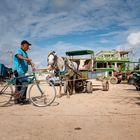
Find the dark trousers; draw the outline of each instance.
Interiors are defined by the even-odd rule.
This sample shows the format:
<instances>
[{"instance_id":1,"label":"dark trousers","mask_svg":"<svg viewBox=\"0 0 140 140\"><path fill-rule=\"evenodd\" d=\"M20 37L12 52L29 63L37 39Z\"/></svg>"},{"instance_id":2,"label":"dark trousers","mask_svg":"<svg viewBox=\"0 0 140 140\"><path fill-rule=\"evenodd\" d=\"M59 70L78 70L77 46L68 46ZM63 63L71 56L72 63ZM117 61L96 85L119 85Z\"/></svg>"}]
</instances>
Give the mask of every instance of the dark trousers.
<instances>
[{"instance_id":1,"label":"dark trousers","mask_svg":"<svg viewBox=\"0 0 140 140\"><path fill-rule=\"evenodd\" d=\"M28 85L28 79L23 76L25 76L25 74L21 74L16 71L15 72L15 77L24 77L25 78L17 78L15 86L15 92L20 94L20 95L19 99L23 100L26 99L26 95L28 86L27 83Z\"/></svg>"}]
</instances>

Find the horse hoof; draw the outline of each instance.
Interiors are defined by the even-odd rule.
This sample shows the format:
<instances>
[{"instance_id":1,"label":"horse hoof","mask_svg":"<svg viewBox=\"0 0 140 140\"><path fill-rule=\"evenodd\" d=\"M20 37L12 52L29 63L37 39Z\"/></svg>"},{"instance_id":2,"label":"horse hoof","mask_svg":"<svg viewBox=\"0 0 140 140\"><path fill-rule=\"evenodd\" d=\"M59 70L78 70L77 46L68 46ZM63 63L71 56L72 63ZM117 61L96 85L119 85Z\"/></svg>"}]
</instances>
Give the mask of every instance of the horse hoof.
<instances>
[{"instance_id":1,"label":"horse hoof","mask_svg":"<svg viewBox=\"0 0 140 140\"><path fill-rule=\"evenodd\" d=\"M62 95L58 95L55 97L60 98L62 97Z\"/></svg>"},{"instance_id":2,"label":"horse hoof","mask_svg":"<svg viewBox=\"0 0 140 140\"><path fill-rule=\"evenodd\" d=\"M70 98L70 95L67 95L67 98Z\"/></svg>"}]
</instances>

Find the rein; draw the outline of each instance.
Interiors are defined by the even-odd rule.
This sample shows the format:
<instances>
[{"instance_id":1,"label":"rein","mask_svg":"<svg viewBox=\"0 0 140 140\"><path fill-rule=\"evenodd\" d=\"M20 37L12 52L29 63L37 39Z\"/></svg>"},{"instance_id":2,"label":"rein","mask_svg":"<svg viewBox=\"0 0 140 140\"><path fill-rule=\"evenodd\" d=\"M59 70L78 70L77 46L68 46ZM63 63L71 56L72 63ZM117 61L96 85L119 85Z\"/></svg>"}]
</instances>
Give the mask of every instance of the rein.
<instances>
[{"instance_id":1,"label":"rein","mask_svg":"<svg viewBox=\"0 0 140 140\"><path fill-rule=\"evenodd\" d=\"M48 64L51 65L52 68L57 69L58 68L57 63L57 57L58 59L57 54L56 56L54 51L50 53L49 53L48 57L51 55L55 56L54 57L54 62L52 64Z\"/></svg>"}]
</instances>

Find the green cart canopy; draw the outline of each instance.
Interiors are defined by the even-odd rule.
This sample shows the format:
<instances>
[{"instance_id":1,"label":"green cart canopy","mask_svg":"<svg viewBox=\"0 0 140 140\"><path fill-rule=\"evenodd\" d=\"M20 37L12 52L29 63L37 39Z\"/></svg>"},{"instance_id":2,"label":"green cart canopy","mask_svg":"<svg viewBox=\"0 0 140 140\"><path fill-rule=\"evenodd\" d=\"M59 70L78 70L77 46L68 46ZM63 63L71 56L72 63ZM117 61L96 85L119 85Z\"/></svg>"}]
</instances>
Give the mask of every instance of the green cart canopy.
<instances>
[{"instance_id":1,"label":"green cart canopy","mask_svg":"<svg viewBox=\"0 0 140 140\"><path fill-rule=\"evenodd\" d=\"M78 50L76 51L70 51L66 52L67 57L68 56L72 56L83 55L90 55L88 54L93 55L94 55L94 51L90 50Z\"/></svg>"}]
</instances>

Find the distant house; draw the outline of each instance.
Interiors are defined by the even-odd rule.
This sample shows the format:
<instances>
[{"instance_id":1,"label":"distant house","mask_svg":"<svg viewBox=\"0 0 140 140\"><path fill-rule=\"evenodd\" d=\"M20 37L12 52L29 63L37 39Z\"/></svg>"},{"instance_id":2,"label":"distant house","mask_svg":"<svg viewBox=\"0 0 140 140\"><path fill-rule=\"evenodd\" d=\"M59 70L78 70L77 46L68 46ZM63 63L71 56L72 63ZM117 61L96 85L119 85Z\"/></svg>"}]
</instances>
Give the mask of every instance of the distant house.
<instances>
[{"instance_id":1,"label":"distant house","mask_svg":"<svg viewBox=\"0 0 140 140\"><path fill-rule=\"evenodd\" d=\"M129 61L130 63L129 56L129 52L127 51L117 51L113 50L115 51L101 51L95 55L96 60L95 63L95 68L98 72L100 70L104 71L108 71L108 74L111 75L113 71L121 71L128 70L129 68Z\"/></svg>"}]
</instances>

